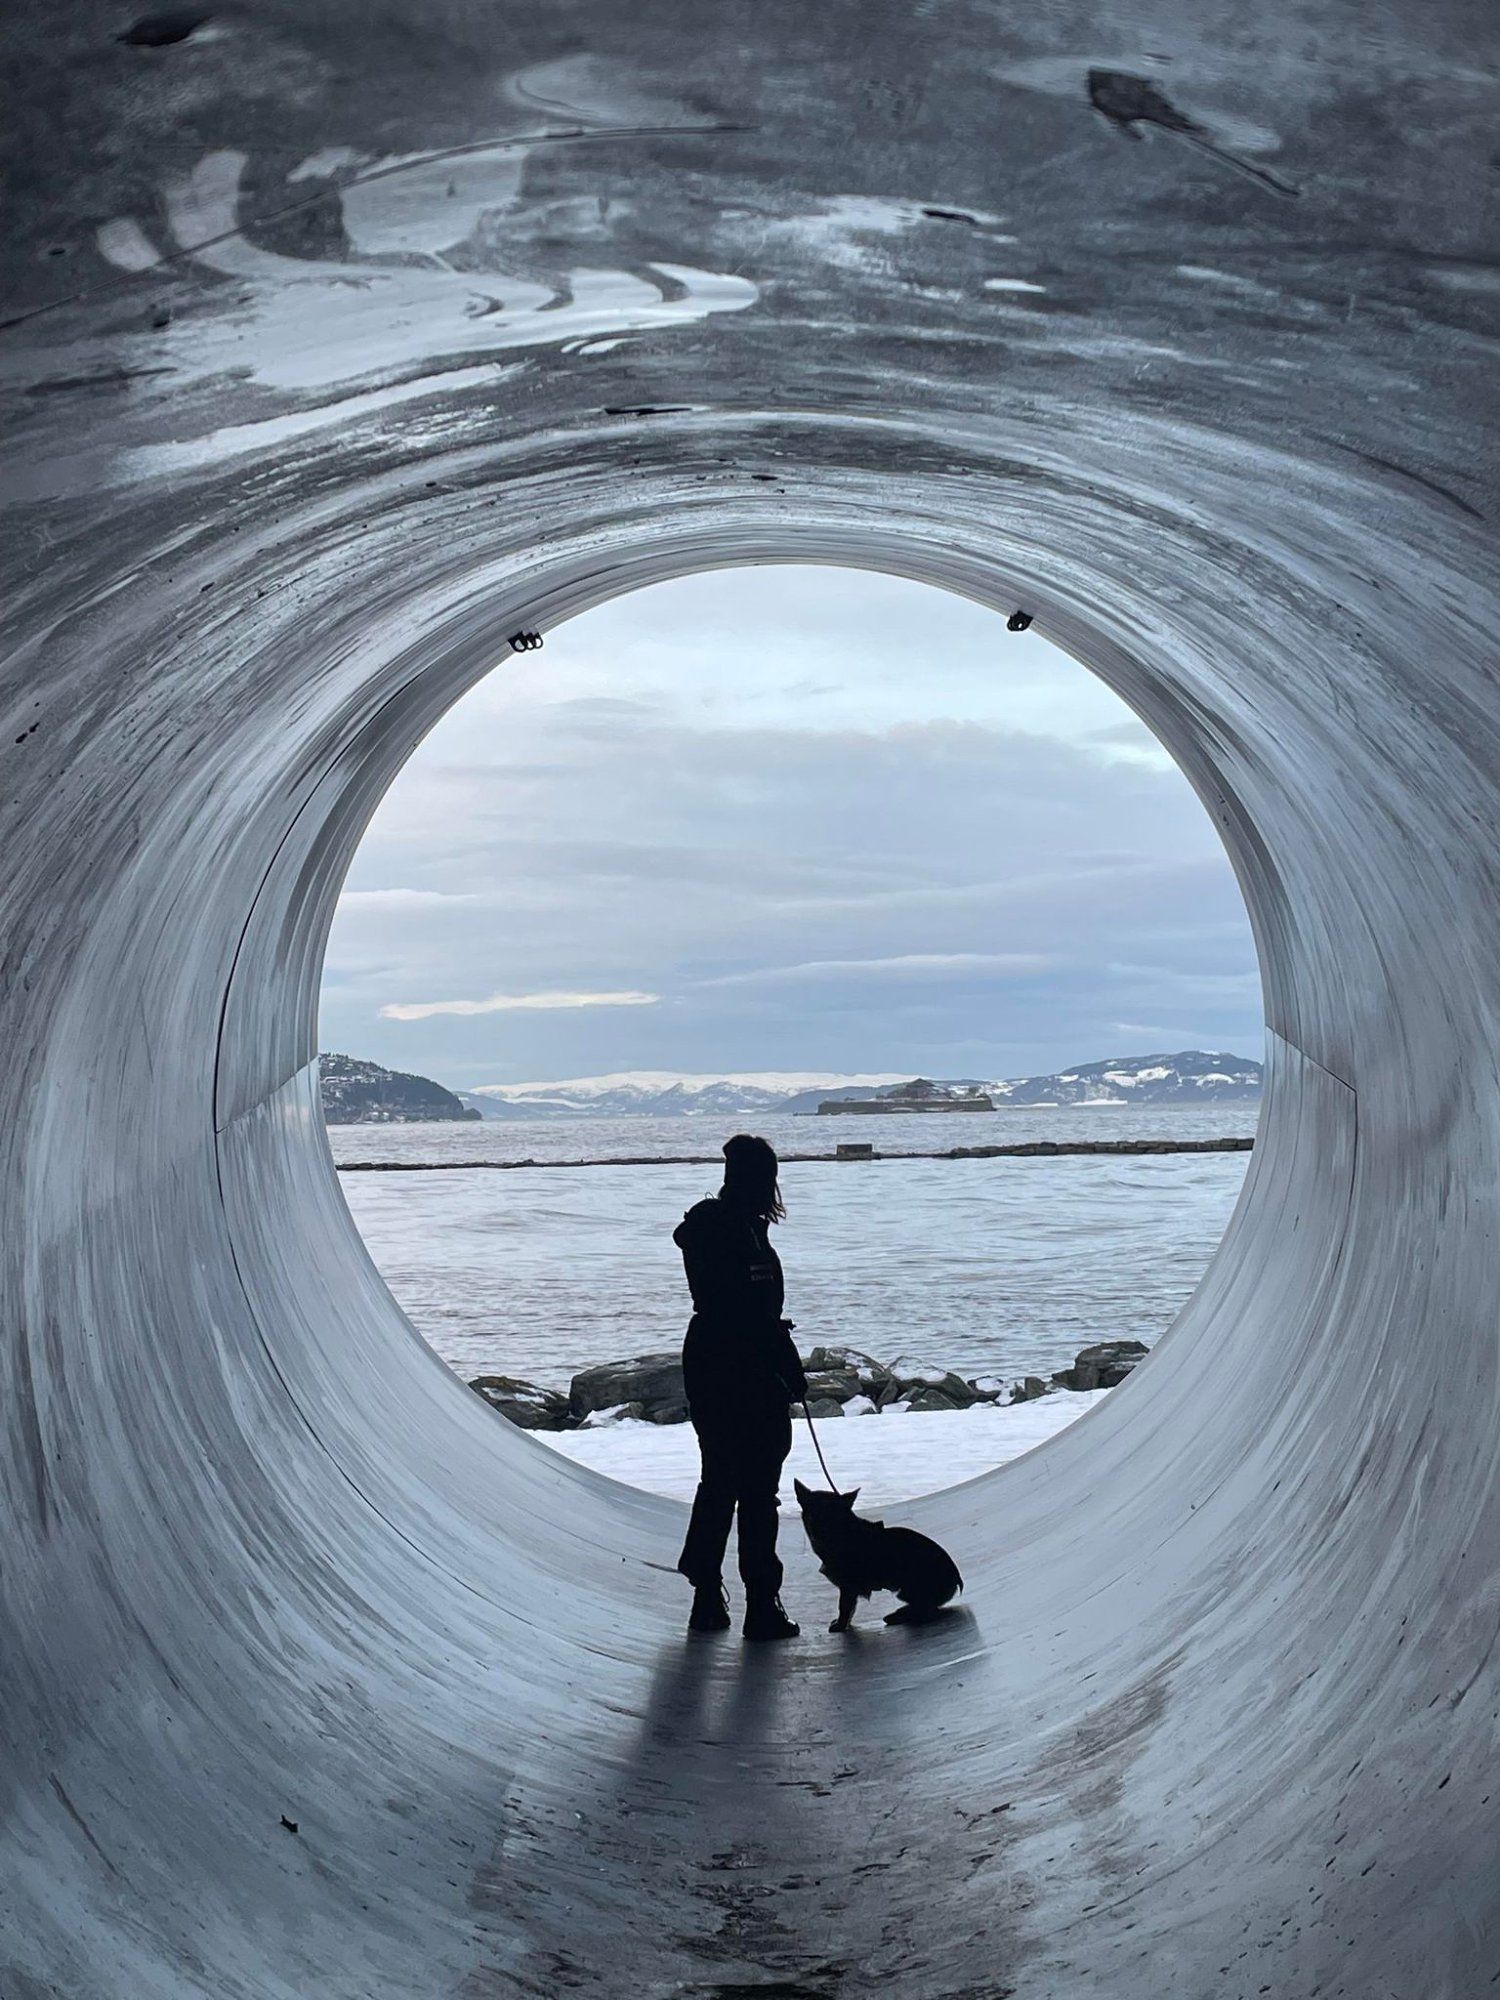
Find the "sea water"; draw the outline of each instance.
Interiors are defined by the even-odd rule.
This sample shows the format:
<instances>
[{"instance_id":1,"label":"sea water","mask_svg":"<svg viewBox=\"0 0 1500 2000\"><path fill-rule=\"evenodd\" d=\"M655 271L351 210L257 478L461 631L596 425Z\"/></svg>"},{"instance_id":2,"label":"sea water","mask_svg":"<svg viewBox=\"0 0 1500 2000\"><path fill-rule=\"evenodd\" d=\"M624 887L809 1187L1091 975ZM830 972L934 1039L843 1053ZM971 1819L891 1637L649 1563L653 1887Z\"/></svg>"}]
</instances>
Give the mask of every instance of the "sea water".
<instances>
[{"instance_id":1,"label":"sea water","mask_svg":"<svg viewBox=\"0 0 1500 2000\"><path fill-rule=\"evenodd\" d=\"M1245 1176L1247 1153L946 1160L909 1157L954 1146L1051 1140L1227 1137L1253 1134L1256 1105L1214 1107L1090 1107L894 1117L757 1116L745 1121L782 1151L787 1220L776 1233L798 1345L851 1344L883 1359L908 1354L969 1376L1051 1373L1091 1341L1131 1337L1154 1345L1197 1285L1221 1238ZM714 1117L572 1119L332 1128L329 1136L337 1162L644 1160L648 1163L341 1173L342 1192L380 1270L416 1328L461 1376L502 1372L562 1387L579 1368L678 1345L688 1312L681 1262L670 1235L686 1207L718 1186L717 1151L736 1121ZM853 1140L908 1157L803 1163L785 1157Z\"/></svg>"}]
</instances>

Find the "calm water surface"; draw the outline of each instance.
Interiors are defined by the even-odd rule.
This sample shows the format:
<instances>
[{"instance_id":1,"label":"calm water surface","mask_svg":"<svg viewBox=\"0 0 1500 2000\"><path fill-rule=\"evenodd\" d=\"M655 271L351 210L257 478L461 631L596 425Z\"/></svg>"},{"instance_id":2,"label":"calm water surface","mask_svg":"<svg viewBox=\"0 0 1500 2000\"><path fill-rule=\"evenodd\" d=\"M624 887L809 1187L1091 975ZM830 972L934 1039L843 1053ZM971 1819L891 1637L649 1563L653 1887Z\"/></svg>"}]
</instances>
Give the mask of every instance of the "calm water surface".
<instances>
[{"instance_id":1,"label":"calm water surface","mask_svg":"<svg viewBox=\"0 0 1500 2000\"><path fill-rule=\"evenodd\" d=\"M1211 1155L785 1164L782 1178L789 1216L777 1234L799 1344L851 1343L884 1358L909 1353L968 1374L1051 1371L1092 1339L1159 1339L1203 1274L1239 1194L1248 1155ZM581 1366L676 1345L686 1320L686 1292L671 1232L686 1207L718 1185L712 1164L342 1174L341 1187L378 1267L417 1328L458 1373L506 1372L561 1386ZM1253 1133L1257 1106L1218 1109L1077 1109L913 1118L760 1118L751 1122L785 1154L858 1138L890 1151L1040 1139L1232 1136ZM695 1154L715 1157L732 1124L722 1119L595 1119L332 1129L336 1160L539 1160Z\"/></svg>"}]
</instances>

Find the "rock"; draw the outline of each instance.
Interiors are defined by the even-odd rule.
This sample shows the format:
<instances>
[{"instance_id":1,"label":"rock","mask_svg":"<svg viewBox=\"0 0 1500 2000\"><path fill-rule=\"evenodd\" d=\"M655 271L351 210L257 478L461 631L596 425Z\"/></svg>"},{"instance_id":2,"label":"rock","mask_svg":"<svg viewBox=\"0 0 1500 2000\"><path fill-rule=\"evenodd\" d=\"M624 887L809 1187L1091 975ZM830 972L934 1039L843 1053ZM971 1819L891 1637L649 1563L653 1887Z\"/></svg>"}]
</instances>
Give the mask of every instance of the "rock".
<instances>
[{"instance_id":1,"label":"rock","mask_svg":"<svg viewBox=\"0 0 1500 2000\"><path fill-rule=\"evenodd\" d=\"M958 1408L968 1408L980 1400L969 1382L950 1370L944 1376L942 1382L934 1386Z\"/></svg>"},{"instance_id":2,"label":"rock","mask_svg":"<svg viewBox=\"0 0 1500 2000\"><path fill-rule=\"evenodd\" d=\"M844 1371L852 1370L858 1378L860 1392L875 1397L882 1385L892 1380L891 1368L862 1351L840 1346L818 1346L807 1356L805 1365L809 1372Z\"/></svg>"},{"instance_id":3,"label":"rock","mask_svg":"<svg viewBox=\"0 0 1500 2000\"><path fill-rule=\"evenodd\" d=\"M1079 1351L1071 1367L1054 1373L1052 1380L1063 1387L1081 1391L1117 1387L1150 1350L1142 1342L1126 1340L1097 1343Z\"/></svg>"},{"instance_id":4,"label":"rock","mask_svg":"<svg viewBox=\"0 0 1500 2000\"><path fill-rule=\"evenodd\" d=\"M1023 1403L1043 1397L1048 1393L1050 1385L1044 1378L1034 1375L1028 1375L1017 1380L1013 1387L1009 1400L1012 1404Z\"/></svg>"},{"instance_id":5,"label":"rock","mask_svg":"<svg viewBox=\"0 0 1500 2000\"><path fill-rule=\"evenodd\" d=\"M471 1380L469 1386L505 1418L522 1428L555 1431L572 1428L568 1398L561 1391L543 1388L526 1380L500 1375L486 1375Z\"/></svg>"},{"instance_id":6,"label":"rock","mask_svg":"<svg viewBox=\"0 0 1500 2000\"><path fill-rule=\"evenodd\" d=\"M807 1371L808 1397L810 1401L819 1399L832 1401L842 1405L861 1393L860 1377L853 1368L824 1368Z\"/></svg>"},{"instance_id":7,"label":"rock","mask_svg":"<svg viewBox=\"0 0 1500 2000\"><path fill-rule=\"evenodd\" d=\"M808 1398L808 1411L813 1419L842 1418L846 1412L843 1402L830 1398ZM794 1409L794 1414L801 1413Z\"/></svg>"},{"instance_id":8,"label":"rock","mask_svg":"<svg viewBox=\"0 0 1500 2000\"><path fill-rule=\"evenodd\" d=\"M907 1399L907 1407L913 1412L953 1411L967 1406L975 1399L967 1395L964 1402L957 1401L942 1388L934 1385L923 1385L916 1388Z\"/></svg>"},{"instance_id":9,"label":"rock","mask_svg":"<svg viewBox=\"0 0 1500 2000\"><path fill-rule=\"evenodd\" d=\"M850 1399L843 1407L843 1414L850 1417L879 1413L879 1407L873 1399L868 1396L861 1394Z\"/></svg>"},{"instance_id":10,"label":"rock","mask_svg":"<svg viewBox=\"0 0 1500 2000\"><path fill-rule=\"evenodd\" d=\"M976 1401L991 1403L1005 1403L1015 1400L1013 1393L1014 1384L1010 1379L990 1376L968 1379L968 1385Z\"/></svg>"},{"instance_id":11,"label":"rock","mask_svg":"<svg viewBox=\"0 0 1500 2000\"><path fill-rule=\"evenodd\" d=\"M592 1412L583 1421L581 1428L594 1429L612 1427L624 1421L644 1421L644 1406L639 1403L625 1403L620 1405Z\"/></svg>"},{"instance_id":12,"label":"rock","mask_svg":"<svg viewBox=\"0 0 1500 2000\"><path fill-rule=\"evenodd\" d=\"M921 1357L907 1353L901 1353L888 1364L888 1371L894 1379L904 1382L922 1382L937 1383L947 1371Z\"/></svg>"},{"instance_id":13,"label":"rock","mask_svg":"<svg viewBox=\"0 0 1500 2000\"><path fill-rule=\"evenodd\" d=\"M916 1408L915 1395L926 1388L936 1390L950 1400L943 1407L966 1408L978 1399L972 1386L955 1372L902 1355L893 1362L890 1370L900 1394L913 1399L912 1406Z\"/></svg>"},{"instance_id":14,"label":"rock","mask_svg":"<svg viewBox=\"0 0 1500 2000\"><path fill-rule=\"evenodd\" d=\"M572 1377L567 1405L576 1422L596 1411L616 1409L624 1404L639 1404L645 1420L655 1423L678 1423L688 1418L681 1357L677 1352L650 1354L586 1369Z\"/></svg>"}]
</instances>

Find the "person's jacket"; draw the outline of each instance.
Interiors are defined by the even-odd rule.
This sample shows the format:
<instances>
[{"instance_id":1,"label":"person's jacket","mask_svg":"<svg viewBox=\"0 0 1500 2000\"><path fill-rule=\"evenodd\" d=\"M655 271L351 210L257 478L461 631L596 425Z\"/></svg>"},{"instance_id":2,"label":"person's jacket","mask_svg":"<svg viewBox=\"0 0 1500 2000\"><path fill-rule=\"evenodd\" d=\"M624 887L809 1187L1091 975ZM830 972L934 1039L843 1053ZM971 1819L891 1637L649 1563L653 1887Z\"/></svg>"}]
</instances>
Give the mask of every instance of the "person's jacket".
<instances>
[{"instance_id":1,"label":"person's jacket","mask_svg":"<svg viewBox=\"0 0 1500 2000\"><path fill-rule=\"evenodd\" d=\"M694 1311L683 1350L687 1396L694 1413L728 1410L741 1401L782 1409L806 1394L805 1374L782 1313L784 1298L783 1270L764 1221L717 1197L703 1200L687 1212L673 1237L682 1253Z\"/></svg>"}]
</instances>

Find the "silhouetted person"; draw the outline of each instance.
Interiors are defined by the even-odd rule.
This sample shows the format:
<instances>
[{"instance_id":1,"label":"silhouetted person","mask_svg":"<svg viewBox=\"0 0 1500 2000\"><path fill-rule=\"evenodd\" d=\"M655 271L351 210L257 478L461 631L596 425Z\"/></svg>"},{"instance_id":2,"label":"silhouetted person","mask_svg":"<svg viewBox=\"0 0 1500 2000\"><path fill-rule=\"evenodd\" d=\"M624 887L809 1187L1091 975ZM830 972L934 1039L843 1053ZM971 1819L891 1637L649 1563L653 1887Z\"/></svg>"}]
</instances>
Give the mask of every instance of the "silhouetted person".
<instances>
[{"instance_id":1,"label":"silhouetted person","mask_svg":"<svg viewBox=\"0 0 1500 2000\"><path fill-rule=\"evenodd\" d=\"M764 1139L739 1134L724 1144L725 1180L719 1195L696 1203L673 1234L683 1256L694 1308L683 1349L687 1400L701 1451L701 1475L678 1568L695 1586L691 1631L720 1631L730 1624L722 1567L731 1521L738 1511L738 1566L746 1591L745 1639L779 1639L798 1632L779 1601L783 1570L776 1553L778 1481L791 1441L790 1403L807 1394L803 1366L790 1338L792 1323L783 1318L784 1287L781 1263L769 1240L770 1225L784 1218L774 1149Z\"/></svg>"}]
</instances>

